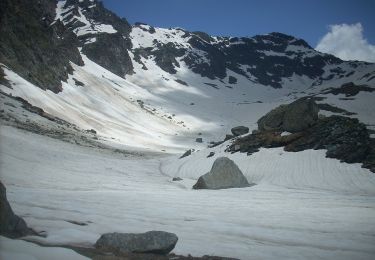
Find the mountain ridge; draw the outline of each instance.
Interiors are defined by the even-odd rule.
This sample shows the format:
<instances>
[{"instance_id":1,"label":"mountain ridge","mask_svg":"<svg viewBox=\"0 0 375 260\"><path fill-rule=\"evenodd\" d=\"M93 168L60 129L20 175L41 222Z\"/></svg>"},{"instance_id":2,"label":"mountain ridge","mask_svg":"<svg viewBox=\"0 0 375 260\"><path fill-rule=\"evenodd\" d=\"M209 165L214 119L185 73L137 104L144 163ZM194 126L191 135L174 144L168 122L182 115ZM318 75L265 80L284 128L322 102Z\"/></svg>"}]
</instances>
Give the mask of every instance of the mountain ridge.
<instances>
[{"instance_id":1,"label":"mountain ridge","mask_svg":"<svg viewBox=\"0 0 375 260\"><path fill-rule=\"evenodd\" d=\"M33 0L29 3L37 5L41 10L33 19L41 13L41 19L55 31L56 37L55 41L60 48L51 52L58 56L65 56L62 61L49 67L66 67L65 75L61 77L62 69L50 73L52 77L65 81L68 73L72 73L68 60L78 65L83 65L78 49L89 58L103 67L121 77L134 74L134 63L140 63L143 69L148 70L141 58L154 60L161 69L173 75L183 62L188 69L204 78L224 80L229 70L245 77L251 82L276 88L281 88L285 85L284 80L296 75L301 77L305 76L312 81L311 85L320 85L324 82L349 76L365 68L375 66L367 62L351 61L343 61L329 54L323 54L313 49L305 40L277 32L249 37L233 37L211 36L204 32L192 32L179 28L164 29L141 23L130 25L125 18L121 18L104 7L102 2L95 0L67 0L63 1L45 0L41 3ZM16 53L15 44L5 44L6 48L0 49L0 61L28 78L33 82L45 89L50 89L56 92L61 91L59 82L54 79L47 79L43 81L44 76L31 70L31 75L27 77L26 70L30 70L31 65L20 67L11 61L13 56L8 54L10 49ZM6 17L15 12L8 0L2 16ZM51 51L45 52L41 51L40 60L51 60L48 55ZM15 42L22 42L24 37L16 32ZM236 76L231 76L229 86L237 81ZM23 5L22 0L18 0L20 8L26 10L27 5ZM37 59L32 59L33 63L42 65ZM22 64L21 57L16 59L18 63ZM2 26L3 30L10 27ZM25 46L18 49L24 50Z\"/></svg>"}]
</instances>

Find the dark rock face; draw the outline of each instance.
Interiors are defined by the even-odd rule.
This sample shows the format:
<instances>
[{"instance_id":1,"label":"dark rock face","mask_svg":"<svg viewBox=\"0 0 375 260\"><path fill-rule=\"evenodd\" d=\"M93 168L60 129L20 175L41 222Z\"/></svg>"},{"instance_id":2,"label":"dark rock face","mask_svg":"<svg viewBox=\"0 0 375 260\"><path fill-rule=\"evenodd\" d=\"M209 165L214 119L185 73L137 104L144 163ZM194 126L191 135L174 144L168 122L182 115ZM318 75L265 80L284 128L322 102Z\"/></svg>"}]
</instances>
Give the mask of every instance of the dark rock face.
<instances>
[{"instance_id":1,"label":"dark rock face","mask_svg":"<svg viewBox=\"0 0 375 260\"><path fill-rule=\"evenodd\" d=\"M203 142L203 139L201 138L196 138L196 142L201 143Z\"/></svg>"},{"instance_id":2,"label":"dark rock face","mask_svg":"<svg viewBox=\"0 0 375 260\"><path fill-rule=\"evenodd\" d=\"M345 94L346 97L350 97L355 96L360 92L371 92L375 91L375 88L369 86L363 85L357 85L352 82L349 82L342 85L338 88L330 88L323 92L323 93L327 94L330 93L336 95L341 94Z\"/></svg>"},{"instance_id":3,"label":"dark rock face","mask_svg":"<svg viewBox=\"0 0 375 260\"><path fill-rule=\"evenodd\" d=\"M337 116L333 116L321 119L315 126L305 132L300 138L289 144L285 148L286 151L300 151L308 149L327 149L326 157L340 159L341 161L349 163L359 163L365 160L370 150L370 140L368 132L364 124L361 123L356 119Z\"/></svg>"},{"instance_id":4,"label":"dark rock face","mask_svg":"<svg viewBox=\"0 0 375 260\"><path fill-rule=\"evenodd\" d=\"M282 105L274 109L258 120L258 129L261 131L287 131L293 133L301 131L315 124L318 119L319 108L312 98L302 98L295 101L288 105Z\"/></svg>"},{"instance_id":5,"label":"dark rock face","mask_svg":"<svg viewBox=\"0 0 375 260\"><path fill-rule=\"evenodd\" d=\"M6 189L4 185L0 181L0 234L9 237L14 238L23 236L34 233L28 228L25 221L20 217L14 214L8 201L6 195Z\"/></svg>"},{"instance_id":6,"label":"dark rock face","mask_svg":"<svg viewBox=\"0 0 375 260\"><path fill-rule=\"evenodd\" d=\"M215 161L209 173L207 173L199 178L197 182L193 187L193 189L216 189L239 188L252 186L248 182L246 178L238 167L233 161L226 157L218 157Z\"/></svg>"},{"instance_id":7,"label":"dark rock face","mask_svg":"<svg viewBox=\"0 0 375 260\"><path fill-rule=\"evenodd\" d=\"M178 240L178 238L175 234L161 231L151 231L139 234L127 233L110 233L104 234L96 241L95 247L101 250L118 254L131 252L134 253L144 253L167 254L173 250Z\"/></svg>"},{"instance_id":8,"label":"dark rock face","mask_svg":"<svg viewBox=\"0 0 375 260\"><path fill-rule=\"evenodd\" d=\"M197 49L206 53L206 59L210 61L209 63L205 62L195 62L201 57L191 50L187 50L187 54L183 60L193 72L199 74L203 77L208 77L206 78L213 79L218 78L223 79L226 75L226 57L225 53L221 50L216 45L206 41L196 35L192 35L188 42L191 46L193 48Z\"/></svg>"},{"instance_id":9,"label":"dark rock face","mask_svg":"<svg viewBox=\"0 0 375 260\"><path fill-rule=\"evenodd\" d=\"M128 53L128 49L131 48L131 43L129 40L125 40L122 35L118 33L112 34L100 34L96 36L96 40L94 43L86 44L82 47L82 52L87 55L90 59L108 70L121 77L125 77L126 74L133 74L133 67L131 59Z\"/></svg>"},{"instance_id":10,"label":"dark rock face","mask_svg":"<svg viewBox=\"0 0 375 260\"><path fill-rule=\"evenodd\" d=\"M176 67L180 67L180 65L176 59L177 58L182 56L185 54L185 50L178 47L175 43L170 42L166 44L156 43L156 48L138 48L133 51L135 56L135 60L140 63L140 56L147 58L151 56L155 57L155 61L158 66L165 71L171 74L176 74ZM181 84L185 85L186 83L180 80Z\"/></svg>"},{"instance_id":11,"label":"dark rock face","mask_svg":"<svg viewBox=\"0 0 375 260\"><path fill-rule=\"evenodd\" d=\"M249 133L249 128L244 126L239 126L232 128L231 131L234 136L238 136Z\"/></svg>"},{"instance_id":12,"label":"dark rock face","mask_svg":"<svg viewBox=\"0 0 375 260\"><path fill-rule=\"evenodd\" d=\"M96 22L94 24L103 24L110 25L118 32L114 33L89 33L78 36L79 44L82 48L82 52L91 60L117 75L124 78L126 74L133 74L133 65L130 57L128 51L132 46L129 36L131 29L130 24L124 19L122 19L104 7L102 2L96 1L92 2L90 1L68 0L63 8L70 10L64 20L67 28L71 31L86 25L74 18L74 15L79 15L78 9L85 16L87 20ZM97 39L93 42L89 43L88 40L93 38Z\"/></svg>"},{"instance_id":13,"label":"dark rock face","mask_svg":"<svg viewBox=\"0 0 375 260\"><path fill-rule=\"evenodd\" d=\"M235 77L231 76L229 76L228 83L231 84L236 84L237 83L237 79Z\"/></svg>"},{"instance_id":14,"label":"dark rock face","mask_svg":"<svg viewBox=\"0 0 375 260\"><path fill-rule=\"evenodd\" d=\"M1 21L0 28L0 61L8 66L22 77L43 89L48 89L56 93L61 91L61 81L67 81L68 74L72 72L72 68L69 61L71 61L78 65L84 65L77 48L78 41L75 35L70 31L61 23L57 22L51 26L55 15L56 1L48 0L4 0L0 2L0 17Z\"/></svg>"}]
</instances>

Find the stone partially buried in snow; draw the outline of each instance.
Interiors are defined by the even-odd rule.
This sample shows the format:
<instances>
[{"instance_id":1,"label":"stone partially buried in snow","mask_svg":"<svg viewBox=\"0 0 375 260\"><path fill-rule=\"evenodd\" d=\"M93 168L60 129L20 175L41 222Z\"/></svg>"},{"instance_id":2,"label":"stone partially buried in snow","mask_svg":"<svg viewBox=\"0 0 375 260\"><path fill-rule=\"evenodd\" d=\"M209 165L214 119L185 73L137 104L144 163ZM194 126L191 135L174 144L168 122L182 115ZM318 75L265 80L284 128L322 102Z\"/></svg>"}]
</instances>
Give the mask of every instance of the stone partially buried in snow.
<instances>
[{"instance_id":1,"label":"stone partially buried in snow","mask_svg":"<svg viewBox=\"0 0 375 260\"><path fill-rule=\"evenodd\" d=\"M128 253L147 253L162 254L166 255L173 250L178 240L178 238L175 234L167 232L161 231L149 231L149 232L137 234L131 233L107 233L102 235L97 241L95 245L96 248L104 251L111 252L115 254Z\"/></svg>"},{"instance_id":2,"label":"stone partially buried in snow","mask_svg":"<svg viewBox=\"0 0 375 260\"><path fill-rule=\"evenodd\" d=\"M239 126L232 128L231 131L234 136L238 136L249 133L249 128L244 126Z\"/></svg>"},{"instance_id":3,"label":"stone partially buried in snow","mask_svg":"<svg viewBox=\"0 0 375 260\"><path fill-rule=\"evenodd\" d=\"M219 189L236 188L249 187L255 184L250 185L246 178L238 167L233 161L226 157L218 157L215 161L209 173L207 173L199 178L197 182L193 187L193 189Z\"/></svg>"}]
</instances>

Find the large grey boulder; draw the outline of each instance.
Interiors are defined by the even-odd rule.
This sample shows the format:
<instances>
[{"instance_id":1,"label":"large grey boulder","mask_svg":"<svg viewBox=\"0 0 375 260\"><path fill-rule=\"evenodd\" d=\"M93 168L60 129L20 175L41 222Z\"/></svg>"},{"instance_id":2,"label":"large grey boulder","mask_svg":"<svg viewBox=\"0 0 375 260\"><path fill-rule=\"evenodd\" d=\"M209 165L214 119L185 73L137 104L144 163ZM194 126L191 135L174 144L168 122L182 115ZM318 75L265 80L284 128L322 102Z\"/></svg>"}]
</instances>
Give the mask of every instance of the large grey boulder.
<instances>
[{"instance_id":1,"label":"large grey boulder","mask_svg":"<svg viewBox=\"0 0 375 260\"><path fill-rule=\"evenodd\" d=\"M236 188L247 187L252 186L248 182L246 178L238 167L233 161L226 157L218 157L215 161L209 173L207 173L201 176L193 187L193 189L217 189Z\"/></svg>"},{"instance_id":2,"label":"large grey boulder","mask_svg":"<svg viewBox=\"0 0 375 260\"><path fill-rule=\"evenodd\" d=\"M103 234L97 241L95 245L96 248L105 251L112 252L116 254L127 253L146 253L163 254L167 254L173 250L178 240L178 238L175 234L162 231L149 231L149 232L137 234L131 233L111 233Z\"/></svg>"},{"instance_id":3,"label":"large grey boulder","mask_svg":"<svg viewBox=\"0 0 375 260\"><path fill-rule=\"evenodd\" d=\"M316 123L318 119L319 108L312 98L302 98L295 101L288 105L282 105L272 110L264 116L258 120L258 129L261 131L285 131L293 133L302 131L310 127Z\"/></svg>"},{"instance_id":4,"label":"large grey boulder","mask_svg":"<svg viewBox=\"0 0 375 260\"><path fill-rule=\"evenodd\" d=\"M6 189L4 185L0 181L0 234L9 237L14 238L23 236L34 233L33 231L27 227L26 222L19 216L15 215L7 199L6 194Z\"/></svg>"},{"instance_id":5,"label":"large grey boulder","mask_svg":"<svg viewBox=\"0 0 375 260\"><path fill-rule=\"evenodd\" d=\"M302 131L310 127L316 123L318 119L319 107L312 98L301 98L288 105L286 108L284 117L283 122L283 130L293 133L297 132Z\"/></svg>"},{"instance_id":6,"label":"large grey boulder","mask_svg":"<svg viewBox=\"0 0 375 260\"><path fill-rule=\"evenodd\" d=\"M286 108L286 105L280 105L280 106L272 110L258 120L258 130L263 131L276 131L281 130L283 123L284 116Z\"/></svg>"},{"instance_id":7,"label":"large grey boulder","mask_svg":"<svg viewBox=\"0 0 375 260\"><path fill-rule=\"evenodd\" d=\"M249 128L244 126L235 126L237 127L233 127L231 130L231 131L234 136L238 136L249 133Z\"/></svg>"}]
</instances>

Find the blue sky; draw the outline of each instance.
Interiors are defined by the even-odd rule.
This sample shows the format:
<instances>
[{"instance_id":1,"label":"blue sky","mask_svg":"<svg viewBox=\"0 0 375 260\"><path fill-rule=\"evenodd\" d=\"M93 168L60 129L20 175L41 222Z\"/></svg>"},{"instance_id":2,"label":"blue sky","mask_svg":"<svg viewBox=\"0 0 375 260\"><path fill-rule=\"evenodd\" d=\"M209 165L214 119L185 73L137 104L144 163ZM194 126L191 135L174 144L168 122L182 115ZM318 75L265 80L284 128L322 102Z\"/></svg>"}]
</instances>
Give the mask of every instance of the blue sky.
<instances>
[{"instance_id":1,"label":"blue sky","mask_svg":"<svg viewBox=\"0 0 375 260\"><path fill-rule=\"evenodd\" d=\"M125 17L130 23L143 22L159 27L181 27L191 31L204 31L212 35L241 36L251 36L275 31L281 32L305 39L311 46L315 47L319 41L329 30L329 25L346 23L350 24L361 23L363 30L363 35L370 43L375 44L375 0L294 0L265 0L261 1L239 0L123 0L103 0L104 5L121 17Z\"/></svg>"}]
</instances>

